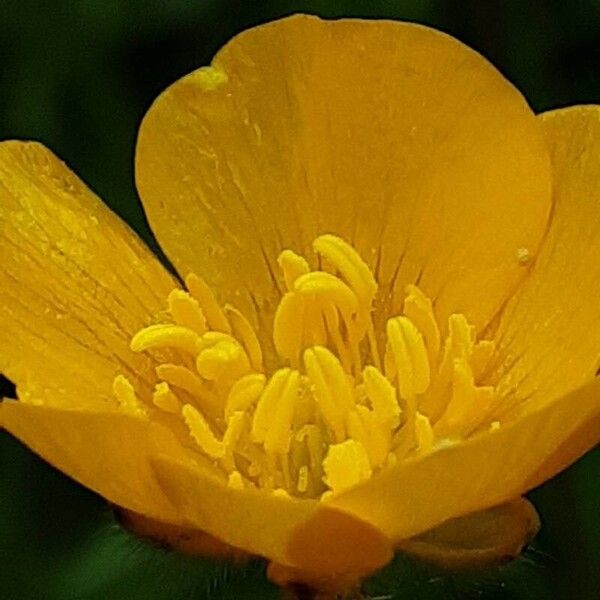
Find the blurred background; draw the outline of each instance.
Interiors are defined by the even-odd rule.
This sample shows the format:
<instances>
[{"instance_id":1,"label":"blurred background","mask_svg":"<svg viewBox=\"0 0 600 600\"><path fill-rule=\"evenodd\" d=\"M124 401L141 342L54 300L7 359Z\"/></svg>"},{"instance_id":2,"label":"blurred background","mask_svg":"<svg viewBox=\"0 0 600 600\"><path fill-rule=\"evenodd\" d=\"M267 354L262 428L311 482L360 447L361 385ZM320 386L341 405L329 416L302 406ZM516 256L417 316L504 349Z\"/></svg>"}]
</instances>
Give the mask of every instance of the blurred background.
<instances>
[{"instance_id":1,"label":"blurred background","mask_svg":"<svg viewBox=\"0 0 600 600\"><path fill-rule=\"evenodd\" d=\"M298 11L327 17L354 16L402 19L427 24L450 33L483 53L524 93L536 111L577 103L600 103L600 0L586 0L525 2L518 0L293 1L279 0L0 0L0 138L38 139L54 150L114 209L153 245L134 190L132 164L137 125L154 97L176 78L210 61L215 51L236 33L251 26ZM0 432L0 597L7 600L64 599L276 598L278 592L264 580L264 566L259 563L243 568L184 558L141 544L119 529L104 502L50 468L5 434ZM490 572L454 577L406 562L402 557L366 586L370 598L600 599L600 449L530 495L542 517L543 529L530 550L516 563ZM14 394L9 381L0 381L3 395Z\"/></svg>"}]
</instances>

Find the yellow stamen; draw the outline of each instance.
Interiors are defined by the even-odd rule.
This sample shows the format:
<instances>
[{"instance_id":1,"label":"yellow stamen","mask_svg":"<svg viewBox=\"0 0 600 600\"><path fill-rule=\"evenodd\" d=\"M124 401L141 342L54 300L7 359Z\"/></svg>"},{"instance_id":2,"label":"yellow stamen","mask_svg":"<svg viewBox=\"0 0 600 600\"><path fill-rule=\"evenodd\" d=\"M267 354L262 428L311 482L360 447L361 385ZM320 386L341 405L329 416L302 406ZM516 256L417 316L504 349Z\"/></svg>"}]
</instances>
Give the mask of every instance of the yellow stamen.
<instances>
[{"instance_id":1,"label":"yellow stamen","mask_svg":"<svg viewBox=\"0 0 600 600\"><path fill-rule=\"evenodd\" d=\"M493 388L488 386L476 387L474 380L473 373L469 364L465 358L456 358L453 364L453 371L452 394L444 415L436 425L435 430L439 436L443 437L452 433L461 437L467 435L477 428L491 410L495 397Z\"/></svg>"},{"instance_id":2,"label":"yellow stamen","mask_svg":"<svg viewBox=\"0 0 600 600\"><path fill-rule=\"evenodd\" d=\"M182 416L190 431L192 437L205 454L214 459L222 459L225 455L225 448L222 442L217 439L203 415L194 407L189 404L185 404L182 409Z\"/></svg>"},{"instance_id":3,"label":"yellow stamen","mask_svg":"<svg viewBox=\"0 0 600 600\"><path fill-rule=\"evenodd\" d=\"M145 409L136 394L133 386L129 380L123 375L117 375L113 382L113 392L120 406L125 412L138 416L144 416L146 413Z\"/></svg>"},{"instance_id":4,"label":"yellow stamen","mask_svg":"<svg viewBox=\"0 0 600 600\"><path fill-rule=\"evenodd\" d=\"M200 335L204 334L207 329L206 319L201 309L197 300L188 293L179 289L175 289L169 294L168 301L169 310L176 324L184 326L194 331Z\"/></svg>"},{"instance_id":5,"label":"yellow stamen","mask_svg":"<svg viewBox=\"0 0 600 600\"><path fill-rule=\"evenodd\" d=\"M239 411L246 412L259 398L265 386L266 378L264 374L256 374L252 373L241 378L232 386L225 405L224 416L227 421L234 412Z\"/></svg>"},{"instance_id":6,"label":"yellow stamen","mask_svg":"<svg viewBox=\"0 0 600 600\"><path fill-rule=\"evenodd\" d=\"M257 405L252 424L251 437L254 442L263 443L269 430L270 421L276 409L278 400L281 396L291 370L286 368L277 371L270 379L260 397Z\"/></svg>"},{"instance_id":7,"label":"yellow stamen","mask_svg":"<svg viewBox=\"0 0 600 600\"><path fill-rule=\"evenodd\" d=\"M348 489L361 482L371 477L372 472L366 451L360 442L350 439L342 443L330 445L327 455L323 463L325 474L324 480L331 490L335 493Z\"/></svg>"},{"instance_id":8,"label":"yellow stamen","mask_svg":"<svg viewBox=\"0 0 600 600\"><path fill-rule=\"evenodd\" d=\"M406 400L413 400L417 394L423 394L429 386L430 378L429 363L423 337L411 320L406 317L400 316L389 320L387 324L387 332L389 347L398 380L398 388L400 396Z\"/></svg>"},{"instance_id":9,"label":"yellow stamen","mask_svg":"<svg viewBox=\"0 0 600 600\"><path fill-rule=\"evenodd\" d=\"M253 328L247 319L239 310L232 306L226 304L225 312L231 325L232 332L232 336L240 341L244 348L249 358L252 368L258 371L262 371L263 367L263 357L260 343Z\"/></svg>"},{"instance_id":10,"label":"yellow stamen","mask_svg":"<svg viewBox=\"0 0 600 600\"><path fill-rule=\"evenodd\" d=\"M332 302L339 310L345 320L349 322L358 309L358 301L354 292L344 283L338 278L328 273L320 271L316 271L300 276L295 282L294 287L295 291L307 297Z\"/></svg>"},{"instance_id":11,"label":"yellow stamen","mask_svg":"<svg viewBox=\"0 0 600 600\"><path fill-rule=\"evenodd\" d=\"M214 417L220 415L222 411L222 403L215 393L207 387L200 377L186 367L169 363L157 365L156 370L157 377L170 385L188 393L195 399L204 411Z\"/></svg>"},{"instance_id":12,"label":"yellow stamen","mask_svg":"<svg viewBox=\"0 0 600 600\"><path fill-rule=\"evenodd\" d=\"M196 362L196 368L201 376L210 381L214 381L222 378L233 380L245 374L249 371L250 367L247 355L238 342L234 340L221 340L207 348L203 349L197 357Z\"/></svg>"},{"instance_id":13,"label":"yellow stamen","mask_svg":"<svg viewBox=\"0 0 600 600\"><path fill-rule=\"evenodd\" d=\"M372 366L367 366L363 371L363 377L366 394L372 406L373 412L377 419L383 424L388 425L390 429L394 429L399 423L400 407L397 401L395 388L383 374L379 370Z\"/></svg>"},{"instance_id":14,"label":"yellow stamen","mask_svg":"<svg viewBox=\"0 0 600 600\"><path fill-rule=\"evenodd\" d=\"M283 272L286 285L288 291L293 291L295 282L300 276L309 272L309 266L306 260L301 256L286 248L278 257L278 263Z\"/></svg>"},{"instance_id":15,"label":"yellow stamen","mask_svg":"<svg viewBox=\"0 0 600 600\"><path fill-rule=\"evenodd\" d=\"M440 331L434 314L431 300L415 285L408 285L406 288L407 295L404 301L404 315L412 321L423 336L427 347L430 364L435 365L437 361L440 348Z\"/></svg>"},{"instance_id":16,"label":"yellow stamen","mask_svg":"<svg viewBox=\"0 0 600 600\"><path fill-rule=\"evenodd\" d=\"M131 349L137 352L166 348L176 349L171 363L155 365L157 380L135 383L148 397L139 399L130 380L119 374L112 387L119 407L133 414L146 415L146 406L155 406L163 412L163 424L180 418L187 427L198 451L212 460L230 487L237 489L257 487L281 497L328 498L401 461L432 452L485 430L501 427L500 395L484 382L494 349L493 341L476 339L475 329L461 313L449 316L448 334L443 343L431 300L416 285L408 285L402 314L372 315L374 307L386 306L386 301L374 303L378 285L372 273L353 246L330 233L317 238L312 246L324 270L311 271L306 258L286 249L278 257L287 289L274 313L273 343L261 345L263 332L256 331L243 313L230 305L221 308L205 282L191 273L186 279L187 291L176 289L167 296L171 322L145 327L132 338ZM274 372L266 372L264 363L280 365ZM376 332L374 323L386 323L385 332ZM384 348L382 369L378 344Z\"/></svg>"},{"instance_id":17,"label":"yellow stamen","mask_svg":"<svg viewBox=\"0 0 600 600\"><path fill-rule=\"evenodd\" d=\"M241 411L236 411L230 416L227 428L223 437L222 443L224 450L224 455L223 460L225 469L231 471L235 468L234 451L240 439L247 420L245 413Z\"/></svg>"},{"instance_id":18,"label":"yellow stamen","mask_svg":"<svg viewBox=\"0 0 600 600\"><path fill-rule=\"evenodd\" d=\"M434 442L435 436L429 420L427 417L417 412L415 423L415 430L417 442L417 446L416 451L419 456L431 452Z\"/></svg>"},{"instance_id":19,"label":"yellow stamen","mask_svg":"<svg viewBox=\"0 0 600 600\"><path fill-rule=\"evenodd\" d=\"M304 356L304 365L310 379L315 387L315 399L325 421L333 433L334 439L341 442L345 437L345 422L347 414L352 407L352 400L346 376L337 358L328 350L322 347L316 347L305 351Z\"/></svg>"},{"instance_id":20,"label":"yellow stamen","mask_svg":"<svg viewBox=\"0 0 600 600\"><path fill-rule=\"evenodd\" d=\"M305 298L293 292L288 292L283 297L274 315L273 337L276 350L278 354L284 358L293 362L297 362L303 349L305 332L304 327L304 314L306 302Z\"/></svg>"},{"instance_id":21,"label":"yellow stamen","mask_svg":"<svg viewBox=\"0 0 600 600\"><path fill-rule=\"evenodd\" d=\"M297 398L299 389L299 373L295 369L287 373L285 384L282 387L281 395L278 399L268 430L265 436L264 446L267 453L284 455L289 451L290 441L292 435L292 431L291 427Z\"/></svg>"},{"instance_id":22,"label":"yellow stamen","mask_svg":"<svg viewBox=\"0 0 600 600\"><path fill-rule=\"evenodd\" d=\"M354 248L342 239L333 235L327 234L318 237L313 243L314 251L329 261L343 276L362 303L369 305L377 290L377 284L369 268Z\"/></svg>"},{"instance_id":23,"label":"yellow stamen","mask_svg":"<svg viewBox=\"0 0 600 600\"><path fill-rule=\"evenodd\" d=\"M182 389L197 397L203 397L207 390L201 379L191 371L185 367L178 365L168 363L164 363L156 367L157 376L171 385Z\"/></svg>"},{"instance_id":24,"label":"yellow stamen","mask_svg":"<svg viewBox=\"0 0 600 600\"><path fill-rule=\"evenodd\" d=\"M182 350L191 354L195 354L198 350L200 343L200 338L197 333L190 329L181 325L165 324L156 324L141 330L132 338L130 345L131 350L135 352L141 352L156 348L174 348Z\"/></svg>"},{"instance_id":25,"label":"yellow stamen","mask_svg":"<svg viewBox=\"0 0 600 600\"><path fill-rule=\"evenodd\" d=\"M186 286L192 296L198 301L199 305L203 312L209 325L213 330L231 334L231 328L223 311L217 302L211 290L203 279L192 273L187 276L185 280Z\"/></svg>"},{"instance_id":26,"label":"yellow stamen","mask_svg":"<svg viewBox=\"0 0 600 600\"><path fill-rule=\"evenodd\" d=\"M171 390L167 382L161 382L156 385L153 394L153 404L166 412L174 414L180 414L182 406L181 403L175 394Z\"/></svg>"}]
</instances>

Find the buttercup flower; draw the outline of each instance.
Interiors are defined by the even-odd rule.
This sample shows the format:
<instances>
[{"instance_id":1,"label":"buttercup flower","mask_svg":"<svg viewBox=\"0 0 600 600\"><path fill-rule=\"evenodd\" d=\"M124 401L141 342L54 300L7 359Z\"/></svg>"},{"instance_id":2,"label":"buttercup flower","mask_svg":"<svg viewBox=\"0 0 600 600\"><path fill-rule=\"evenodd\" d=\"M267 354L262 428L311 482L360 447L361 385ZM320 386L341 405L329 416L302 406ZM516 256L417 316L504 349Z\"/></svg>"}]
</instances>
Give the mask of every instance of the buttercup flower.
<instances>
[{"instance_id":1,"label":"buttercup flower","mask_svg":"<svg viewBox=\"0 0 600 600\"><path fill-rule=\"evenodd\" d=\"M17 384L18 400L5 400L0 407L0 424L43 458L122 509L135 529L177 541L177 531L203 532L236 549L269 559L272 579L339 585L359 579L390 561L394 547L451 566L498 560L518 553L537 527L535 511L521 496L573 462L600 439L600 312L597 305L600 271L600 106L574 107L535 116L522 97L483 57L446 35L418 25L384 21L326 21L300 15L245 31L225 46L210 65L179 80L158 97L141 124L136 154L136 183L152 229L179 276L172 276L123 223L50 152L39 144L11 141L0 143L0 371Z\"/></svg>"}]
</instances>

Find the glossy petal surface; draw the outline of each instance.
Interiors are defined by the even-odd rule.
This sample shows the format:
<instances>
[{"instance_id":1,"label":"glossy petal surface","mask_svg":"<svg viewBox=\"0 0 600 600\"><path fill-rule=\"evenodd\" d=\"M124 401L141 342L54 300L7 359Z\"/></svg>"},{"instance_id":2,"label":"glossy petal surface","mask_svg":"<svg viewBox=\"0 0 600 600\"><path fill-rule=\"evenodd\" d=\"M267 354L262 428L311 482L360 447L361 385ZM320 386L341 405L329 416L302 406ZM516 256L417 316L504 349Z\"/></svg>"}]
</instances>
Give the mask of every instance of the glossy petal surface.
<instances>
[{"instance_id":1,"label":"glossy petal surface","mask_svg":"<svg viewBox=\"0 0 600 600\"><path fill-rule=\"evenodd\" d=\"M158 479L164 492L188 523L213 535L225 542L248 552L264 556L276 562L315 573L325 573L329 575L363 574L383 565L391 558L390 542L377 530L367 523L317 501L292 499L253 489L240 490L229 487L207 473L169 459L158 459L153 462Z\"/></svg>"},{"instance_id":2,"label":"glossy petal surface","mask_svg":"<svg viewBox=\"0 0 600 600\"><path fill-rule=\"evenodd\" d=\"M52 153L38 143L4 142L0 144L0 371L16 383L20 397L59 406L107 406L113 402L111 387L115 375L120 371L143 381L151 363L129 350L129 340L137 330L147 324L162 307L166 295L176 285L172 278L132 231L115 215Z\"/></svg>"},{"instance_id":3,"label":"glossy petal surface","mask_svg":"<svg viewBox=\"0 0 600 600\"><path fill-rule=\"evenodd\" d=\"M354 244L375 270L382 287L381 298L391 311L399 309L405 284L418 280L443 319L451 311L461 311L479 326L487 322L525 272L517 257L523 247L534 255L546 223L550 200L549 162L539 124L519 93L483 58L451 37L418 25L386 21L324 20L299 15L249 30L236 37L218 53L211 66L188 75L167 89L152 105L140 128L136 158L136 181L153 230L181 275L193 270L206 278L222 298L258 314L261 322L268 331L278 287L276 256L286 246L305 253L317 234L335 232Z\"/></svg>"},{"instance_id":4,"label":"glossy petal surface","mask_svg":"<svg viewBox=\"0 0 600 600\"><path fill-rule=\"evenodd\" d=\"M0 406L0 425L53 465L80 483L100 494L114 504L158 520L179 523L181 519L158 486L150 467L149 456L165 453L181 460L187 460L186 452L168 429L143 419L119 413L101 413L31 405L6 399Z\"/></svg>"},{"instance_id":5,"label":"glossy petal surface","mask_svg":"<svg viewBox=\"0 0 600 600\"><path fill-rule=\"evenodd\" d=\"M517 413L529 410L577 387L594 376L600 365L600 314L598 298L600 287L600 106L579 106L550 112L540 116L552 158L554 178L554 210L549 230L531 274L507 307L502 317L497 335L498 353L492 378L497 381L501 394L509 398Z\"/></svg>"},{"instance_id":6,"label":"glossy petal surface","mask_svg":"<svg viewBox=\"0 0 600 600\"><path fill-rule=\"evenodd\" d=\"M396 540L406 539L433 528L448 519L461 516L499 504L512 499L540 483L538 475L542 471L546 479L565 468L580 455L598 442L600 430L586 426L598 421L600 413L600 378L589 384L533 411L512 423L457 444L440 449L421 458L406 462L382 472L365 483L332 499L331 505L346 510L368 521ZM558 447L562 453L557 457L554 453Z\"/></svg>"},{"instance_id":7,"label":"glossy petal surface","mask_svg":"<svg viewBox=\"0 0 600 600\"><path fill-rule=\"evenodd\" d=\"M399 549L424 561L438 565L451 570L481 568L506 561L519 555L523 547L539 530L539 519L533 506L526 499L519 499L500 506L447 521L441 525L414 538L398 544Z\"/></svg>"}]
</instances>

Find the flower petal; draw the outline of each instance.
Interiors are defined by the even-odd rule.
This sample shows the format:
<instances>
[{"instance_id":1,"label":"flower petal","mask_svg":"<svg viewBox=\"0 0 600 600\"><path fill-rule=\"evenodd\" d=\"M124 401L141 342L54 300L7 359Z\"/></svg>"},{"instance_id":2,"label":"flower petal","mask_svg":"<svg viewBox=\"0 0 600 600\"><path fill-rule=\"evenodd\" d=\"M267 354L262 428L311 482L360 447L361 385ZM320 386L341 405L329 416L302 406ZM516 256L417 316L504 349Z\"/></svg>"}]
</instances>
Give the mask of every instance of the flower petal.
<instances>
[{"instance_id":1,"label":"flower petal","mask_svg":"<svg viewBox=\"0 0 600 600\"><path fill-rule=\"evenodd\" d=\"M417 557L426 562L432 563L451 570L479 568L493 564L497 564L516 557L537 532L539 528L539 518L533 506L526 500L521 498L503 505L450 520L435 528L409 540L400 543L397 548L406 553Z\"/></svg>"},{"instance_id":2,"label":"flower petal","mask_svg":"<svg viewBox=\"0 0 600 600\"><path fill-rule=\"evenodd\" d=\"M544 230L550 205L549 160L538 122L519 93L480 55L446 35L419 25L389 21L323 20L306 16L296 16L251 29L237 36L218 53L210 67L200 69L175 83L156 99L140 127L136 158L136 180L151 226L179 273L198 272L225 298L251 314L257 306L261 320L272 311L277 297L277 255L285 246L307 253L315 236L332 231L351 241L377 272L384 300L395 311L401 306L405 284L418 281L442 318L453 311L464 312L478 327L487 322L526 271L517 259L524 248L534 255Z\"/></svg>"},{"instance_id":3,"label":"flower petal","mask_svg":"<svg viewBox=\"0 0 600 600\"><path fill-rule=\"evenodd\" d=\"M166 296L176 285L173 279L129 228L115 215L58 159L40 144L11 141L0 143L0 371L16 383L20 397L62 406L73 404L101 407L112 401L111 384L117 372L143 379L150 366L149 360L129 351L129 339L160 310Z\"/></svg>"},{"instance_id":4,"label":"flower petal","mask_svg":"<svg viewBox=\"0 0 600 600\"><path fill-rule=\"evenodd\" d=\"M144 419L116 412L112 413L62 409L44 406L36 406L12 400L6 400L0 404L0 426L6 429L44 459L80 483L98 493L114 504L158 520L175 523L181 523L179 515L164 495L157 484L149 463L149 455L167 454L181 460L186 460L186 452L168 429Z\"/></svg>"},{"instance_id":5,"label":"flower petal","mask_svg":"<svg viewBox=\"0 0 600 600\"><path fill-rule=\"evenodd\" d=\"M498 350L492 379L497 381L502 394L510 399L510 407L518 407L525 399L524 410L552 400L592 378L600 366L600 308L598 302L600 284L600 106L579 106L548 112L540 117L551 153L554 176L554 210L549 230L531 274L504 311L496 336Z\"/></svg>"},{"instance_id":6,"label":"flower petal","mask_svg":"<svg viewBox=\"0 0 600 600\"><path fill-rule=\"evenodd\" d=\"M329 503L371 523L395 540L407 539L430 529L451 518L461 516L509 501L541 483L540 474L547 480L599 441L600 429L587 426L600 418L600 378L591 383L527 414L514 422L477 436L465 442L441 448L423 457L399 464L382 472L363 484L332 498Z\"/></svg>"},{"instance_id":7,"label":"flower petal","mask_svg":"<svg viewBox=\"0 0 600 600\"><path fill-rule=\"evenodd\" d=\"M218 538L226 543L251 553L263 556L281 564L315 573L342 574L363 574L374 570L390 560L392 552L390 543L378 530L361 520L314 500L301 500L277 496L271 493L248 488L241 490L226 486L206 472L167 458L159 458L153 462L157 477L164 492L188 523Z\"/></svg>"}]
</instances>

